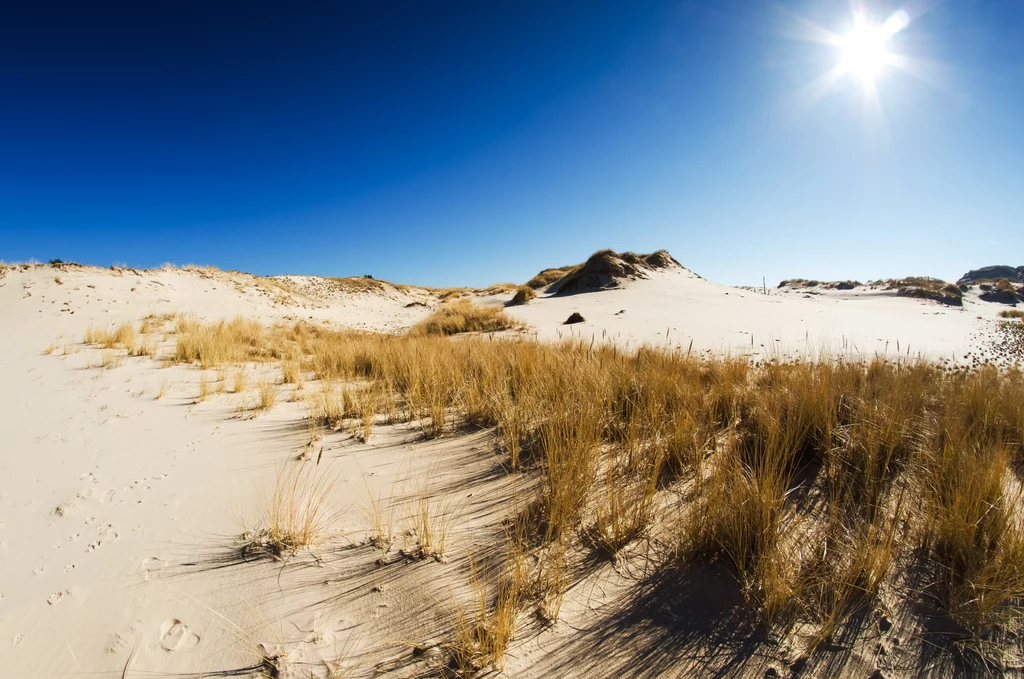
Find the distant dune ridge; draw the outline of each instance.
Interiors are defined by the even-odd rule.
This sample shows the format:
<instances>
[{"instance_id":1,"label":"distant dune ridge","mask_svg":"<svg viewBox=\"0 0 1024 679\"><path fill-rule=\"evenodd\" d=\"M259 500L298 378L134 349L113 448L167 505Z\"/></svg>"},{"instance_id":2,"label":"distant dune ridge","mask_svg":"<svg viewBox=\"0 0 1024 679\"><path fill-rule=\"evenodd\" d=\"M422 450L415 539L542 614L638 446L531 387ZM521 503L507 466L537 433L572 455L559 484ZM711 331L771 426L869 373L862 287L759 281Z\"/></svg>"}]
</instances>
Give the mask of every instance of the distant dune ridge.
<instances>
[{"instance_id":1,"label":"distant dune ridge","mask_svg":"<svg viewBox=\"0 0 1024 679\"><path fill-rule=\"evenodd\" d=\"M1003 278L1024 282L1024 266L1019 266L1015 267L1004 265L992 265L969 271L965 274L957 281L957 285L963 286L986 281L994 281Z\"/></svg>"}]
</instances>

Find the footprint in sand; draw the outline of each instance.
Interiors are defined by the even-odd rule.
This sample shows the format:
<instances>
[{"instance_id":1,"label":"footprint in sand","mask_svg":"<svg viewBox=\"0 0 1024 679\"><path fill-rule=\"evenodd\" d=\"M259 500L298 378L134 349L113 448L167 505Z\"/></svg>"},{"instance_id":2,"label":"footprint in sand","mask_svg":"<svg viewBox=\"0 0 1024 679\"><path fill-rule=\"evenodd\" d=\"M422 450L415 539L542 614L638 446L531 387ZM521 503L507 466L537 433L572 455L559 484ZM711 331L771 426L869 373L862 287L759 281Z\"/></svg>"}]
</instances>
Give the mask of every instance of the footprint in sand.
<instances>
[{"instance_id":1,"label":"footprint in sand","mask_svg":"<svg viewBox=\"0 0 1024 679\"><path fill-rule=\"evenodd\" d=\"M93 473L89 472L80 475L80 480L81 480L93 483L98 483L98 480Z\"/></svg>"},{"instance_id":2,"label":"footprint in sand","mask_svg":"<svg viewBox=\"0 0 1024 679\"><path fill-rule=\"evenodd\" d=\"M77 568L77 564L73 563L69 563L64 567L64 571L65 573L69 573L72 571Z\"/></svg>"},{"instance_id":3,"label":"footprint in sand","mask_svg":"<svg viewBox=\"0 0 1024 679\"><path fill-rule=\"evenodd\" d=\"M200 642L200 637L193 632L189 627L177 619L173 618L164 621L161 625L161 630L160 645L165 651L172 652L194 647Z\"/></svg>"},{"instance_id":4,"label":"footprint in sand","mask_svg":"<svg viewBox=\"0 0 1024 679\"><path fill-rule=\"evenodd\" d=\"M143 560L141 567L144 573L144 576L147 581L152 580L159 577L160 571L168 565L167 562L156 557L148 557Z\"/></svg>"},{"instance_id":5,"label":"footprint in sand","mask_svg":"<svg viewBox=\"0 0 1024 679\"><path fill-rule=\"evenodd\" d=\"M45 565L41 565L36 567L33 569L33 574L36 575L40 575L46 571L46 567Z\"/></svg>"},{"instance_id":6,"label":"footprint in sand","mask_svg":"<svg viewBox=\"0 0 1024 679\"><path fill-rule=\"evenodd\" d=\"M106 490L100 499L100 503L110 503L113 499L115 492L114 490Z\"/></svg>"},{"instance_id":7,"label":"footprint in sand","mask_svg":"<svg viewBox=\"0 0 1024 679\"><path fill-rule=\"evenodd\" d=\"M113 524L109 523L98 528L97 533L104 543L115 540L118 538L118 534Z\"/></svg>"},{"instance_id":8,"label":"footprint in sand","mask_svg":"<svg viewBox=\"0 0 1024 679\"><path fill-rule=\"evenodd\" d=\"M21 644L24 639L24 635L20 633L12 637L12 642L13 646L17 646Z\"/></svg>"},{"instance_id":9,"label":"footprint in sand","mask_svg":"<svg viewBox=\"0 0 1024 679\"><path fill-rule=\"evenodd\" d=\"M63 590L59 590L52 593L47 599L47 603L50 605L55 605L61 601L65 594Z\"/></svg>"}]
</instances>

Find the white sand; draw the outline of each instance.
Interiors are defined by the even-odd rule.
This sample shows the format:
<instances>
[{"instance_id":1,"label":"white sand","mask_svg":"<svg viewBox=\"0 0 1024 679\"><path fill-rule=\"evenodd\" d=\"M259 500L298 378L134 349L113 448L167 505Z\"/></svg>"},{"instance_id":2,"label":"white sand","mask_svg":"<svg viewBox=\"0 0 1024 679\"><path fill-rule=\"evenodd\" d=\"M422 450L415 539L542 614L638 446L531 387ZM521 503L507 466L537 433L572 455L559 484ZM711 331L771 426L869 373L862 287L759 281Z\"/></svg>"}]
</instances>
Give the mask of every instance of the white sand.
<instances>
[{"instance_id":1,"label":"white sand","mask_svg":"<svg viewBox=\"0 0 1024 679\"><path fill-rule=\"evenodd\" d=\"M259 644L287 653L291 676L327 676L330 659L357 655L361 676L408 675L409 643L438 635L443 617L468 580L465 555L481 558L480 544L494 544L510 491L485 433L423 443L412 425L379 428L368 445L340 433L325 437L322 472L336 478L337 537L321 553L304 555L286 563L241 561L232 546L283 462L300 454L307 439L302 402L289 402L292 386L282 386L279 406L255 419L235 416L239 396L221 393L197 404L199 373L195 367L164 367L152 358L125 358L118 368L98 369L101 350L80 345L87 326L139 320L150 313L192 312L206 318L244 316L266 322L305 319L340 327L399 332L431 312L411 302L436 303L424 291L388 289L383 293L347 294L316 278L293 277L298 294L246 275L177 270L138 272L38 267L8 270L0 280L0 647L4 677L119 676L130 660L130 677L236 670L259 664ZM645 343L758 356L832 349L869 355L905 353L957 358L993 326L998 307L968 299L963 310L876 292L763 294L719 286L678 270L656 273L612 291L536 300L510 312L532 325L542 340L571 336L633 345ZM432 468L432 492L455 507L450 562L402 562L395 547L378 566L379 551L366 544L368 492L405 497L416 493ZM545 647L573 636L564 625L529 640L509 662L516 676L571 674ZM587 602L599 600L592 583L567 599L565 619L581 623L593 614ZM605 597L624 585L613 569L605 572ZM562 326L572 311L582 312L586 324ZM250 386L265 368L250 368ZM395 510L399 528L408 505Z\"/></svg>"}]
</instances>

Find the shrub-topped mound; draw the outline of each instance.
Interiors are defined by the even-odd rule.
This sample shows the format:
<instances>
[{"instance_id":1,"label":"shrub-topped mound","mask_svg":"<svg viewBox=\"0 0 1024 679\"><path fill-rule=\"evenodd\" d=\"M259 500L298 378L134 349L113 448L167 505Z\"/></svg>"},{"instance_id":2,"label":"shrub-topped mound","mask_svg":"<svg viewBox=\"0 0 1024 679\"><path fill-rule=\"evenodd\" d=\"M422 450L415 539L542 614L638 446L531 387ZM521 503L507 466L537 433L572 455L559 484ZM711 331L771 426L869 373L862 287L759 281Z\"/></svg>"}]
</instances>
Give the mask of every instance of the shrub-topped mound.
<instances>
[{"instance_id":1,"label":"shrub-topped mound","mask_svg":"<svg viewBox=\"0 0 1024 679\"><path fill-rule=\"evenodd\" d=\"M522 305L537 297L534 289L528 285L524 285L519 287L511 300L505 304L508 306L513 306Z\"/></svg>"},{"instance_id":2,"label":"shrub-topped mound","mask_svg":"<svg viewBox=\"0 0 1024 679\"><path fill-rule=\"evenodd\" d=\"M593 291L617 286L621 281L647 277L648 271L670 268L683 268L667 251L662 250L646 255L635 254L631 252L617 253L611 250L602 250L593 254L585 263L566 275L554 285L556 294L570 294Z\"/></svg>"}]
</instances>

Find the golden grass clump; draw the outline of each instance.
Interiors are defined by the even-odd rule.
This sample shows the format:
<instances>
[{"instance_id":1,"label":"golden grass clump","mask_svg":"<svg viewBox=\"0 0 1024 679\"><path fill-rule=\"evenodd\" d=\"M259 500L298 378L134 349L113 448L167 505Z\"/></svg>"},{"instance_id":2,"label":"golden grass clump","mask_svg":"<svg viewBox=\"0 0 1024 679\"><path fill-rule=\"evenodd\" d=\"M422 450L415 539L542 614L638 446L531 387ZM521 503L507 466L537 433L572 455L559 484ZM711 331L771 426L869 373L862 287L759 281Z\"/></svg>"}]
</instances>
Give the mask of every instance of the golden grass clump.
<instances>
[{"instance_id":1,"label":"golden grass clump","mask_svg":"<svg viewBox=\"0 0 1024 679\"><path fill-rule=\"evenodd\" d=\"M114 368L118 367L122 364L123 356L112 349L104 349L101 354L101 367L106 368Z\"/></svg>"},{"instance_id":2,"label":"golden grass clump","mask_svg":"<svg viewBox=\"0 0 1024 679\"><path fill-rule=\"evenodd\" d=\"M87 328L84 337L85 344L96 344L108 349L122 348L130 350L135 345L137 334L133 325L129 323L124 323L119 325L112 330L94 326Z\"/></svg>"},{"instance_id":3,"label":"golden grass clump","mask_svg":"<svg viewBox=\"0 0 1024 679\"><path fill-rule=\"evenodd\" d=\"M437 561L442 561L446 553L446 547L452 519L452 505L449 497L434 498L430 491L430 482L428 478L419 489L415 497L410 518L411 529L406 533L416 538L416 546L408 552L420 558L431 558Z\"/></svg>"},{"instance_id":4,"label":"golden grass clump","mask_svg":"<svg viewBox=\"0 0 1024 679\"><path fill-rule=\"evenodd\" d=\"M276 404L278 393L278 388L272 378L264 376L257 383L257 400L256 409L260 411L266 411L271 409Z\"/></svg>"},{"instance_id":5,"label":"golden grass clump","mask_svg":"<svg viewBox=\"0 0 1024 679\"><path fill-rule=\"evenodd\" d=\"M1000 311L999 315L1000 317L1009 319L1012 318L1017 318L1024 319L1024 311L1015 309L1006 310Z\"/></svg>"},{"instance_id":6,"label":"golden grass clump","mask_svg":"<svg viewBox=\"0 0 1024 679\"><path fill-rule=\"evenodd\" d=\"M496 307L482 307L465 299L447 304L439 308L435 313L412 328L410 334L414 336L433 335L445 336L471 332L492 332L522 328L524 324L512 318Z\"/></svg>"},{"instance_id":7,"label":"golden grass clump","mask_svg":"<svg viewBox=\"0 0 1024 679\"><path fill-rule=\"evenodd\" d=\"M200 373L198 397L197 398L198 402L204 402L210 394L210 381L205 371L201 371Z\"/></svg>"},{"instance_id":8,"label":"golden grass clump","mask_svg":"<svg viewBox=\"0 0 1024 679\"><path fill-rule=\"evenodd\" d=\"M457 609L453 626L454 631L453 640L448 646L452 664L459 675L466 677L475 676L489 667L499 671L504 670L504 657L514 637L517 619L523 594L522 588L524 579L515 566L500 577L494 596L490 596L489 590L475 563L471 563L471 604ZM515 564L517 556L513 554L509 563Z\"/></svg>"},{"instance_id":9,"label":"golden grass clump","mask_svg":"<svg viewBox=\"0 0 1024 679\"><path fill-rule=\"evenodd\" d=\"M254 526L246 529L243 534L243 552L267 554L275 558L281 558L315 546L330 535L330 529L333 512L331 501L334 491L334 480L314 466L289 464L282 467L278 473L272 493L265 499L261 517Z\"/></svg>"}]
</instances>

